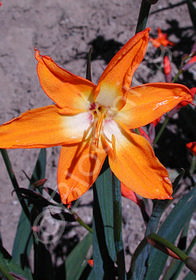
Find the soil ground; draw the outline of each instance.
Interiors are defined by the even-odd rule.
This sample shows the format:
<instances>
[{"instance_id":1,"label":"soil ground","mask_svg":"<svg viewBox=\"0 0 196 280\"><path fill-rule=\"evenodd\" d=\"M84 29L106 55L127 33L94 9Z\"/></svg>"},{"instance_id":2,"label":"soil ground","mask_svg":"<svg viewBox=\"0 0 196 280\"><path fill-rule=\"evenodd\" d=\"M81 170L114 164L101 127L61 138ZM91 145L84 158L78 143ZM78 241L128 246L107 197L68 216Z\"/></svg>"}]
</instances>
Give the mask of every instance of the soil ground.
<instances>
[{"instance_id":1,"label":"soil ground","mask_svg":"<svg viewBox=\"0 0 196 280\"><path fill-rule=\"evenodd\" d=\"M75 74L85 77L86 65L86 57L90 47L93 46L92 63L92 72L93 82L96 83L106 65L119 48L134 35L141 1L127 0L55 0L18 0L12 1L3 1L0 10L0 83L1 87L0 118L0 124L14 117L27 110L51 104L51 100L44 94L39 83L36 71L36 61L34 57L34 47L40 50L41 54L52 56L54 61L64 68ZM157 27L161 28L163 32L168 34L170 40L177 43L172 54L173 58L172 68L173 74L176 73L180 57L190 51L195 39L187 7L184 1L172 0L161 0L152 7L147 26L151 27L151 37L157 36ZM0 229L4 246L11 252L18 219L21 209L15 194L12 194L12 186L8 177L3 161L0 163ZM123 198L123 233L128 264L133 251L144 235L145 227L138 207L132 202ZM39 151L32 148L32 150L12 150L8 151L17 178L21 187L27 187L29 182L22 171L23 169L30 177ZM134 77L133 84L151 82L164 81L164 76L160 70L152 67L154 62L160 61L160 54L150 44L146 58ZM58 164L59 147L47 148L47 186L54 188L56 184L56 172ZM81 199L80 216L87 222L91 221L92 213L91 205L92 199L92 191L88 191ZM181 167L188 167L187 158L184 157L183 162L179 162L177 158L171 160L164 158L164 149L160 155L161 159L166 166L172 170ZM196 86L194 79L196 74L194 67L188 72L189 76L185 78L187 86L191 87ZM75 227L72 236L82 236L85 232L79 227ZM195 236L195 220L192 221L193 228L191 234ZM185 135L185 139L191 141L194 135ZM187 156L186 152L183 148L183 152ZM184 77L179 78L184 81ZM169 146L173 140L172 137Z\"/></svg>"}]
</instances>

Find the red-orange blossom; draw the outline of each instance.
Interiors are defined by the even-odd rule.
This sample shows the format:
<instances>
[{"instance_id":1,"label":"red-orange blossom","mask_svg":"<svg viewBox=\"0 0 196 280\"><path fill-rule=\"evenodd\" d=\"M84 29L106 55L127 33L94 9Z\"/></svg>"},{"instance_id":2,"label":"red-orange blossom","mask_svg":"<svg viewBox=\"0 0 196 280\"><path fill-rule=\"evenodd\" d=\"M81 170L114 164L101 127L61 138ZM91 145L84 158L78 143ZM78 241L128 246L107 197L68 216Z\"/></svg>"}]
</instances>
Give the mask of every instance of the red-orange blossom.
<instances>
[{"instance_id":1,"label":"red-orange blossom","mask_svg":"<svg viewBox=\"0 0 196 280\"><path fill-rule=\"evenodd\" d=\"M191 102L192 98L189 89L182 85L163 83L152 83L130 88L133 74L143 59L148 45L150 28L148 28L131 38L109 63L96 86L91 82L73 74L55 64L49 56L41 56L37 50L35 56L38 62L37 69L39 80L44 91L56 104L31 110L12 120L0 126L0 148L38 148L62 145L58 169L58 187L63 204L69 203L79 197L88 190L96 179L108 154L111 169L121 182L133 191L146 198L169 199L172 193L172 186L166 170L155 156L151 146L145 138L133 132L132 130L150 123L183 101Z\"/></svg>"}]
</instances>

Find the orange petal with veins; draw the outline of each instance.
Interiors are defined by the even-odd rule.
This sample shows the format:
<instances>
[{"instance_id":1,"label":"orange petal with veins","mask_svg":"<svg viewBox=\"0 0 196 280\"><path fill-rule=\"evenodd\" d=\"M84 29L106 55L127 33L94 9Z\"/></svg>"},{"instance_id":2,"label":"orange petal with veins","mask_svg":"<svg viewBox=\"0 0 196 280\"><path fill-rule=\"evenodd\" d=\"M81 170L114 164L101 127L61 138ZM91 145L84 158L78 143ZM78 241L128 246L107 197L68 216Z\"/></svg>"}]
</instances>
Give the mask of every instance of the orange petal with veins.
<instances>
[{"instance_id":1,"label":"orange petal with veins","mask_svg":"<svg viewBox=\"0 0 196 280\"><path fill-rule=\"evenodd\" d=\"M59 107L64 108L64 113L79 113L77 112L88 110L89 106L88 100L92 93L95 86L93 83L81 77L77 76L62 68L57 65L50 57L46 56L40 56L38 50L36 50L35 55L38 62L37 69L39 79L42 87L44 91ZM66 108L68 112L65 112Z\"/></svg>"},{"instance_id":2,"label":"orange petal with veins","mask_svg":"<svg viewBox=\"0 0 196 280\"><path fill-rule=\"evenodd\" d=\"M106 157L106 154L103 149L92 149L91 145L87 142L83 142L79 145L63 146L61 150L59 161L57 177L58 188L61 198L61 199L64 204L68 204L73 201L77 199L87 191L95 181L100 172L103 164Z\"/></svg>"},{"instance_id":3,"label":"orange petal with veins","mask_svg":"<svg viewBox=\"0 0 196 280\"><path fill-rule=\"evenodd\" d=\"M84 136L84 132L89 130L91 123L91 114L87 112L81 113L77 115L71 116L65 116L59 113L59 109L56 105L51 105L46 107L30 110L22 114L18 117L0 126L0 148L12 149L13 148L39 148L55 146L66 144L77 143L82 141Z\"/></svg>"},{"instance_id":4,"label":"orange petal with veins","mask_svg":"<svg viewBox=\"0 0 196 280\"><path fill-rule=\"evenodd\" d=\"M122 96L121 105L125 103L124 102L123 97L125 93L130 87L133 75L136 70L143 59L147 48L149 38L149 34L150 28L148 28L143 31L138 33L126 43L116 55L112 59L101 76L96 89L95 97L100 104L105 105L105 99L107 99L107 95L111 94L107 87L111 87L113 91L114 98L121 98Z\"/></svg>"},{"instance_id":5,"label":"orange petal with veins","mask_svg":"<svg viewBox=\"0 0 196 280\"><path fill-rule=\"evenodd\" d=\"M193 98L189 90L186 86L178 84L171 83L150 83L135 87L130 89L127 95L127 100L126 104L118 113L114 118L115 121L123 123L128 129L138 128L150 123L159 118L164 114L172 109L181 102L184 101L191 102Z\"/></svg>"},{"instance_id":6,"label":"orange petal with veins","mask_svg":"<svg viewBox=\"0 0 196 280\"><path fill-rule=\"evenodd\" d=\"M112 122L107 122L104 126L104 133L107 139L111 139L112 135L114 135L115 141L115 153L111 153L109 148L109 162L111 169L121 182L133 191L138 194L146 198L157 199L171 199L172 189L172 185L169 179L168 172L156 157L151 146L147 140L143 137L134 133L126 131L115 123L111 121Z\"/></svg>"}]
</instances>

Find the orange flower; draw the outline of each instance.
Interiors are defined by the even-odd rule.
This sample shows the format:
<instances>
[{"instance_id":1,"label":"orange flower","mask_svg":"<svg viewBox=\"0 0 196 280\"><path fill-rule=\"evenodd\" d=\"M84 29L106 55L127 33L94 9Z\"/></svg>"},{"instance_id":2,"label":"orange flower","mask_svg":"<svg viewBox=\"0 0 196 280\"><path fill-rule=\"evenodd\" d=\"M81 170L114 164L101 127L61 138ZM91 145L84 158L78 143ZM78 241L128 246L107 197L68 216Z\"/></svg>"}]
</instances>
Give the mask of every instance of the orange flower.
<instances>
[{"instance_id":1,"label":"orange flower","mask_svg":"<svg viewBox=\"0 0 196 280\"><path fill-rule=\"evenodd\" d=\"M62 147L60 155L57 178L58 187L63 203L67 204L79 197L89 189L96 179L108 154L111 169L121 182L138 194L147 198L167 199L171 198L172 186L166 170L155 156L151 146L145 138L132 132L131 130L145 125L158 118L181 102L186 101L190 102L192 98L189 89L182 85L162 83L152 83L130 88L132 77L138 66L142 61L148 45L150 28L137 34L125 44L123 48L116 54L104 71L97 85L85 79L75 75L61 68L48 56L41 56L36 49L35 55L38 62L37 70L41 86L46 93L56 104L31 110L12 120L0 126L0 148L40 148L61 145Z\"/></svg>"},{"instance_id":2,"label":"orange flower","mask_svg":"<svg viewBox=\"0 0 196 280\"><path fill-rule=\"evenodd\" d=\"M194 155L196 156L196 142L190 142L186 144L187 149Z\"/></svg>"},{"instance_id":3,"label":"orange flower","mask_svg":"<svg viewBox=\"0 0 196 280\"><path fill-rule=\"evenodd\" d=\"M159 27L158 29L158 37L156 38L150 38L151 43L152 41L153 46L157 48L161 47L161 45L165 47L169 46L167 45L174 46L175 44L167 39L167 34L162 33L161 29Z\"/></svg>"}]
</instances>

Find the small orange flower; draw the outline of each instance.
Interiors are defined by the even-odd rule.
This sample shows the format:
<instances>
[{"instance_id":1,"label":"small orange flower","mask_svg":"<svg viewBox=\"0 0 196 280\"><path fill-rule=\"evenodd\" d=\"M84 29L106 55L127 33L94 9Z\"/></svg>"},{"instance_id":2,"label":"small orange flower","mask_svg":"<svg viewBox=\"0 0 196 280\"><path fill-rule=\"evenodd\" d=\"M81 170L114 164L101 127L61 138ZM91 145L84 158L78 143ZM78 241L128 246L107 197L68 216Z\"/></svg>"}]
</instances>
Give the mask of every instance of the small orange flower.
<instances>
[{"instance_id":1,"label":"small orange flower","mask_svg":"<svg viewBox=\"0 0 196 280\"><path fill-rule=\"evenodd\" d=\"M56 104L31 110L12 120L0 126L0 148L38 148L62 145L59 162L57 178L58 187L63 203L68 204L79 197L89 189L98 176L107 154L111 169L121 182L138 194L147 198L170 199L172 192L172 186L166 170L155 156L151 146L145 138L131 131L132 130L150 123L170 110L183 101L191 101L192 97L188 88L182 85L165 83L152 83L130 88L133 74L143 59L149 40L149 27L131 38L109 63L99 80L97 86L85 79L75 75L61 68L48 56L40 56L39 51L34 52L38 62L37 69L39 80L44 91Z\"/></svg>"},{"instance_id":2,"label":"small orange flower","mask_svg":"<svg viewBox=\"0 0 196 280\"><path fill-rule=\"evenodd\" d=\"M176 45L175 44L167 39L167 34L162 33L161 29L159 27L158 30L158 37L156 38L150 38L150 40L152 43L154 47L158 48L162 46L167 47L168 45L172 46Z\"/></svg>"},{"instance_id":3,"label":"small orange flower","mask_svg":"<svg viewBox=\"0 0 196 280\"><path fill-rule=\"evenodd\" d=\"M196 142L190 142L186 144L187 149L194 155L196 156Z\"/></svg>"}]
</instances>

